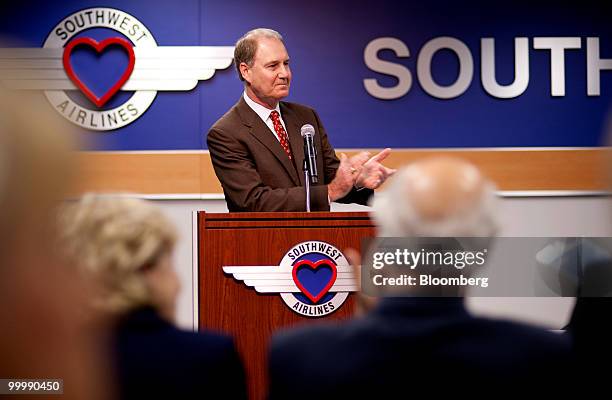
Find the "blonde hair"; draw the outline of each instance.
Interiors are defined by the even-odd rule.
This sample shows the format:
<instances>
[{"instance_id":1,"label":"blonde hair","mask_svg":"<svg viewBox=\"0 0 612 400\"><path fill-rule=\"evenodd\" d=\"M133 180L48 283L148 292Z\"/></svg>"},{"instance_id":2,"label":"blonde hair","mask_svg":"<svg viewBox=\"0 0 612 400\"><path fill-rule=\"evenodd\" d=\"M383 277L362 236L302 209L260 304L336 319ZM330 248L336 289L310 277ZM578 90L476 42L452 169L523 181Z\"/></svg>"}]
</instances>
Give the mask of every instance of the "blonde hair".
<instances>
[{"instance_id":1,"label":"blonde hair","mask_svg":"<svg viewBox=\"0 0 612 400\"><path fill-rule=\"evenodd\" d=\"M161 258L171 252L177 239L177 235L174 227L158 208L148 201L126 196L114 195L86 194L77 203L67 205L60 214L60 235L63 248L69 260L84 273L97 281L101 286L102 294L94 300L94 305L108 311L115 313L123 313L142 305L155 305L148 290L142 272L150 268L154 268Z\"/></svg>"}]
</instances>

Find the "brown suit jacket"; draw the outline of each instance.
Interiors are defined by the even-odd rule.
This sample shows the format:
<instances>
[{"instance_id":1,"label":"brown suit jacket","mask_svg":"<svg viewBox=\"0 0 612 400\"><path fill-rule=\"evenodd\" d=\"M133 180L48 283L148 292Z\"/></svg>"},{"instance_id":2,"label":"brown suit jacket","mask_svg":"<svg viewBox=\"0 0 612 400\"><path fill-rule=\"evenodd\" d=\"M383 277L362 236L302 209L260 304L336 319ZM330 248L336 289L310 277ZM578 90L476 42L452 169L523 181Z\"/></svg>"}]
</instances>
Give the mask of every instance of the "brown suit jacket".
<instances>
[{"instance_id":1,"label":"brown suit jacket","mask_svg":"<svg viewBox=\"0 0 612 400\"><path fill-rule=\"evenodd\" d=\"M229 211L255 211L260 212L283 211L306 211L303 166L304 156L303 140L299 131L303 124L311 124L315 129L314 141L317 152L317 168L319 175L319 183L311 186L311 211L329 211L327 184L333 180L340 163L332 147L329 143L326 132L314 110L298 104L285 102L280 103L281 115L285 123L294 160L289 159L275 136L261 119L246 103L242 97L233 107L212 126L207 136L207 142L215 172L222 185ZM354 202L365 204L372 193L370 189L352 191L338 202Z\"/></svg>"}]
</instances>

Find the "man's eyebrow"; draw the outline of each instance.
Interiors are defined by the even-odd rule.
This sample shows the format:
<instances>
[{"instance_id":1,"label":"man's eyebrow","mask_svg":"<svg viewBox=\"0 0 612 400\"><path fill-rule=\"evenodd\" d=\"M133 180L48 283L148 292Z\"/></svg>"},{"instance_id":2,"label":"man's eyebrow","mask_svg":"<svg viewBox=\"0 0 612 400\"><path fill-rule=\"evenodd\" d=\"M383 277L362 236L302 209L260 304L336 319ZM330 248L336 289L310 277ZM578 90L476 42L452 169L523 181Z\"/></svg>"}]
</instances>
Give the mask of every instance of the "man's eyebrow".
<instances>
[{"instance_id":1,"label":"man's eyebrow","mask_svg":"<svg viewBox=\"0 0 612 400\"><path fill-rule=\"evenodd\" d=\"M290 60L288 57L287 59L281 60L273 60L268 62L263 65L265 66L269 66L275 64L277 64L283 62L289 62Z\"/></svg>"}]
</instances>

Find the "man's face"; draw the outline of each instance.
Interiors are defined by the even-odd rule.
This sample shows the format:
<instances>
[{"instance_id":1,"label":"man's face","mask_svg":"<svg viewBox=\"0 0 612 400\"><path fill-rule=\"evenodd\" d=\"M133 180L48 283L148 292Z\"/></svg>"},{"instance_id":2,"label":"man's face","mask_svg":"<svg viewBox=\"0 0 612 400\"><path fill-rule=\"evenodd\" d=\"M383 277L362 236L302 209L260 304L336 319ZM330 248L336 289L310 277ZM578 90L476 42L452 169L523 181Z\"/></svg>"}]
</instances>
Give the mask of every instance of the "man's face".
<instances>
[{"instance_id":1,"label":"man's face","mask_svg":"<svg viewBox=\"0 0 612 400\"><path fill-rule=\"evenodd\" d=\"M251 91L258 99L269 105L274 106L277 102L289 95L290 82L292 77L289 65L289 57L285 47L279 39L263 37L258 39L258 45L253 64L250 68L245 64L242 68L243 76L248 83Z\"/></svg>"}]
</instances>

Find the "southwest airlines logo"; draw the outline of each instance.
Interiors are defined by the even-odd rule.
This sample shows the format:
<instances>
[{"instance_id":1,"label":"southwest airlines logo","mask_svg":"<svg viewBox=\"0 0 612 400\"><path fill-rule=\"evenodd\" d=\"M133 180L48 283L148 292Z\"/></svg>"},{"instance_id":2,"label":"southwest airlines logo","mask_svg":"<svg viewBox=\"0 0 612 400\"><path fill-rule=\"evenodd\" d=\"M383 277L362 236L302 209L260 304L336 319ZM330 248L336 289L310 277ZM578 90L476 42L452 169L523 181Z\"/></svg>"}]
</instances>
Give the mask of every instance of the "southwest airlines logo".
<instances>
[{"instance_id":1,"label":"southwest airlines logo","mask_svg":"<svg viewBox=\"0 0 612 400\"><path fill-rule=\"evenodd\" d=\"M126 126L140 117L154 101L158 91L189 91L195 88L199 81L210 79L217 69L226 69L232 64L234 46L158 46L151 32L137 19L128 13L113 8L89 8L69 15L54 27L41 48L20 48L0 49L0 79L8 88L26 90L42 90L51 104L63 117L84 128L99 131L109 131ZM105 39L99 40L90 36L93 28Z\"/></svg>"},{"instance_id":2,"label":"southwest airlines logo","mask_svg":"<svg viewBox=\"0 0 612 400\"><path fill-rule=\"evenodd\" d=\"M309 241L296 244L284 255L279 265L269 266L224 266L223 271L228 274L232 274L236 280L243 281L246 286L253 287L260 293L280 293L281 297L288 307L297 313L310 317L321 317L336 311L347 299L349 292L357 291L358 287L353 270L345 257L339 249L327 243L319 241Z\"/></svg>"}]
</instances>

